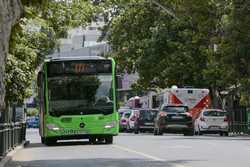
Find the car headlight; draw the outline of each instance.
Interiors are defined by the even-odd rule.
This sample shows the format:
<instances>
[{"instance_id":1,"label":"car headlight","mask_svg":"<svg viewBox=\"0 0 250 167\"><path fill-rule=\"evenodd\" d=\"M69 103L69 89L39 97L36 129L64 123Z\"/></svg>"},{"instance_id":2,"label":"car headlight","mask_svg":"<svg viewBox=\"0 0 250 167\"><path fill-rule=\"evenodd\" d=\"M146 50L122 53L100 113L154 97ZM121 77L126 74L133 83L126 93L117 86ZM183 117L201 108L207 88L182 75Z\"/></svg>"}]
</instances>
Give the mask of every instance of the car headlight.
<instances>
[{"instance_id":1,"label":"car headlight","mask_svg":"<svg viewBox=\"0 0 250 167\"><path fill-rule=\"evenodd\" d=\"M105 124L104 128L105 126L105 130L106 129L114 128L116 126L116 122L110 122L106 124Z\"/></svg>"},{"instance_id":2,"label":"car headlight","mask_svg":"<svg viewBox=\"0 0 250 167\"><path fill-rule=\"evenodd\" d=\"M46 127L50 130L52 130L57 131L61 129L57 126L58 125L53 124L47 124Z\"/></svg>"}]
</instances>

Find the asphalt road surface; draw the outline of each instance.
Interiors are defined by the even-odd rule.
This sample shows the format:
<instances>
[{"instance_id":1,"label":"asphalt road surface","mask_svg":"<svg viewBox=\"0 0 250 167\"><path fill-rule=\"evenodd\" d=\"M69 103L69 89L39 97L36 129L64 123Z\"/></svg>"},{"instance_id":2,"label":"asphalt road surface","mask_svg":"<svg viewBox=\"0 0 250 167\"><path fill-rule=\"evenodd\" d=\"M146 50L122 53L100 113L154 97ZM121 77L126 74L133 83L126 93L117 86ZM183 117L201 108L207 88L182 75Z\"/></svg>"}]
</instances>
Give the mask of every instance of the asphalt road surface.
<instances>
[{"instance_id":1,"label":"asphalt road surface","mask_svg":"<svg viewBox=\"0 0 250 167\"><path fill-rule=\"evenodd\" d=\"M91 145L85 141L79 141L61 142L55 146L45 146L41 144L37 130L32 129L27 131L27 137L30 143L27 147L15 154L12 161L6 166L11 167L236 167L250 167L250 138L246 137L222 137L214 135L212 136L196 136L188 137L180 135L176 135L170 134L162 136L154 136L151 134L141 134L137 135L131 134L121 134L114 139L114 144L112 145L99 144L95 145Z\"/></svg>"}]
</instances>

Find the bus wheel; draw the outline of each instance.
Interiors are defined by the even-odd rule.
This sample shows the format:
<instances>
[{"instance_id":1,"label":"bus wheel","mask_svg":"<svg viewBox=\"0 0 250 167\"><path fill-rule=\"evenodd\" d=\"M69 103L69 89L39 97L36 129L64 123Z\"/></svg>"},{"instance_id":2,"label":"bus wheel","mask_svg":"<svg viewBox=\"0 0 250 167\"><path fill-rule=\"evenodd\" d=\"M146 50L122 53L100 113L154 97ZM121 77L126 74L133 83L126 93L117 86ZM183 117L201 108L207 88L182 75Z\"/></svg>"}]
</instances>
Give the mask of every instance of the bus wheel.
<instances>
[{"instance_id":1,"label":"bus wheel","mask_svg":"<svg viewBox=\"0 0 250 167\"><path fill-rule=\"evenodd\" d=\"M57 141L55 139L51 139L45 138L44 140L44 144L48 146L52 146L56 144Z\"/></svg>"},{"instance_id":2,"label":"bus wheel","mask_svg":"<svg viewBox=\"0 0 250 167\"><path fill-rule=\"evenodd\" d=\"M113 144L113 136L108 136L104 138L106 139L105 140L106 144Z\"/></svg>"},{"instance_id":3,"label":"bus wheel","mask_svg":"<svg viewBox=\"0 0 250 167\"><path fill-rule=\"evenodd\" d=\"M92 144L96 144L96 137L90 137L89 139L89 143Z\"/></svg>"},{"instance_id":4,"label":"bus wheel","mask_svg":"<svg viewBox=\"0 0 250 167\"><path fill-rule=\"evenodd\" d=\"M43 137L41 137L41 143L44 144L45 144L45 138Z\"/></svg>"}]
</instances>

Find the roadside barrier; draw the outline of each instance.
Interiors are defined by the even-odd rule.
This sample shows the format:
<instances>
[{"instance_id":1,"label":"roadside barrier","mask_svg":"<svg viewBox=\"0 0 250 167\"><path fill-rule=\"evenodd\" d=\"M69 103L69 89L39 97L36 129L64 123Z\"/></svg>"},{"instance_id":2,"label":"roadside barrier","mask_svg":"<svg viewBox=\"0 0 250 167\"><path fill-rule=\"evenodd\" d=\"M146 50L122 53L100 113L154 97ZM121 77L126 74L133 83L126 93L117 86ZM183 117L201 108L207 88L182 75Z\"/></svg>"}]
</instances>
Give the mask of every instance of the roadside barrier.
<instances>
[{"instance_id":1,"label":"roadside barrier","mask_svg":"<svg viewBox=\"0 0 250 167\"><path fill-rule=\"evenodd\" d=\"M247 107L237 107L233 108L227 108L226 110L228 111L229 115L228 114L229 122L229 133L236 135L245 135L250 134L250 126L249 121L250 121L248 117Z\"/></svg>"},{"instance_id":2,"label":"roadside barrier","mask_svg":"<svg viewBox=\"0 0 250 167\"><path fill-rule=\"evenodd\" d=\"M22 123L18 122L19 123L14 123L6 124L8 123L0 124L0 159L7 155L6 154L17 146L21 144L24 140L25 142L26 130L26 123Z\"/></svg>"}]
</instances>

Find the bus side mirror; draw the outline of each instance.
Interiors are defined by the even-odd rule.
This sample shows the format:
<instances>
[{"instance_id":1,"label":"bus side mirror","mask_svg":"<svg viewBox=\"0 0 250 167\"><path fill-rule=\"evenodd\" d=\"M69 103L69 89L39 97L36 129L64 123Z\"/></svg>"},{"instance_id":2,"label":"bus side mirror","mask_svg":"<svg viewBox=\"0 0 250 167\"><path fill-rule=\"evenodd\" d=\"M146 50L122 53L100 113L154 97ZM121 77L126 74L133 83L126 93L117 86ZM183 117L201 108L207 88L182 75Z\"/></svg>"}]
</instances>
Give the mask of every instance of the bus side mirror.
<instances>
[{"instance_id":1,"label":"bus side mirror","mask_svg":"<svg viewBox=\"0 0 250 167\"><path fill-rule=\"evenodd\" d=\"M41 71L39 71L37 79L37 83L38 87L40 87L43 80L43 75L45 74Z\"/></svg>"},{"instance_id":2,"label":"bus side mirror","mask_svg":"<svg viewBox=\"0 0 250 167\"><path fill-rule=\"evenodd\" d=\"M116 87L117 89L121 89L122 88L121 81L122 77L121 79L121 75L116 75L115 79Z\"/></svg>"}]
</instances>

